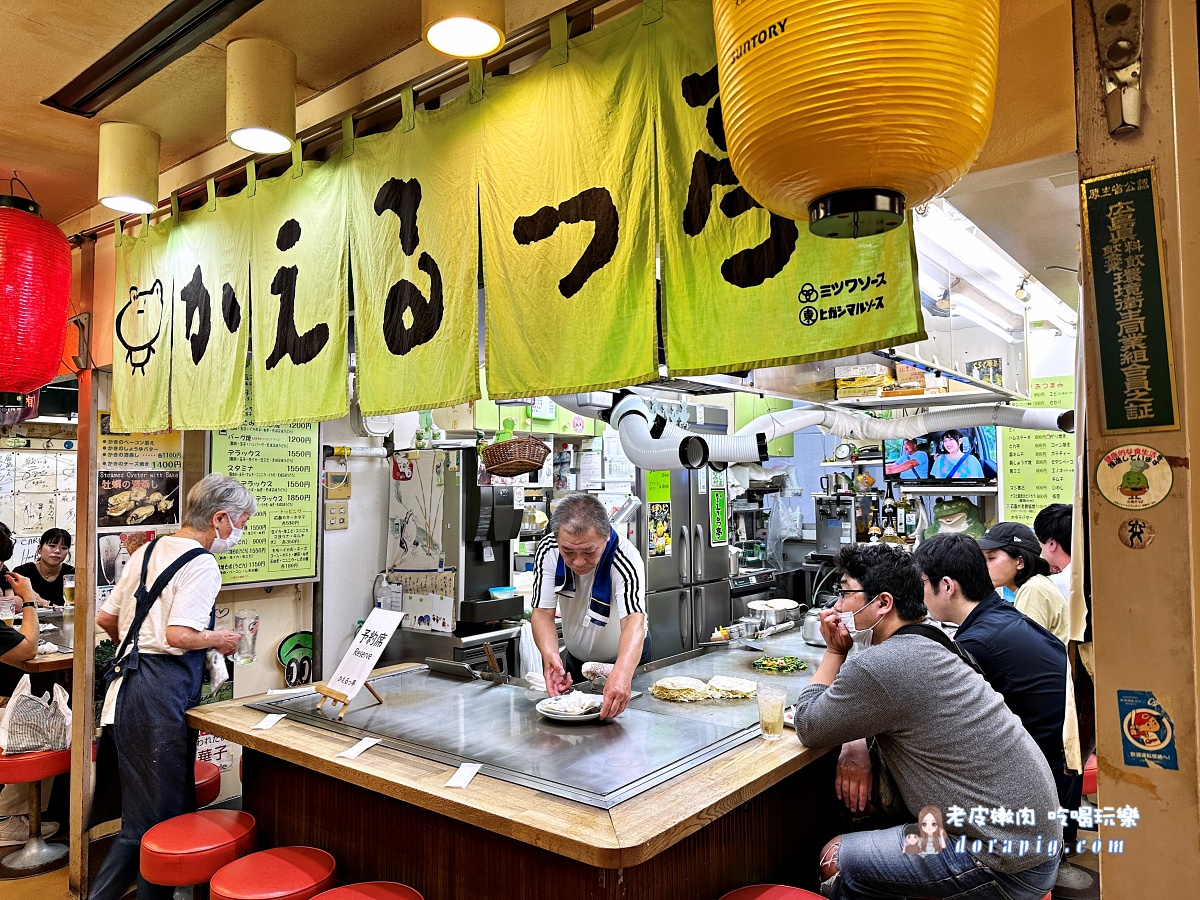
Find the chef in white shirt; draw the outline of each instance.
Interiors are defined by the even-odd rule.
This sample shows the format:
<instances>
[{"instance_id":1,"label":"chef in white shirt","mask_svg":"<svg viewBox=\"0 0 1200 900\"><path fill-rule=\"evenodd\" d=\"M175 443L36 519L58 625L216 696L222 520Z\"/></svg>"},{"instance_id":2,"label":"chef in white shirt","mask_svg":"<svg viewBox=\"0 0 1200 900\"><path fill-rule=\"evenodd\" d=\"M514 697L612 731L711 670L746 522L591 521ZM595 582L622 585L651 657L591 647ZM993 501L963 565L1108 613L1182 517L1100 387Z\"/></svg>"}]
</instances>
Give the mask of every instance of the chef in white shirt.
<instances>
[{"instance_id":1,"label":"chef in white shirt","mask_svg":"<svg viewBox=\"0 0 1200 900\"><path fill-rule=\"evenodd\" d=\"M582 666L585 662L613 663L606 680L600 717L613 719L627 708L631 693L631 682L636 666L650 661L651 649L645 609L645 565L636 547L611 528L605 508L592 494L577 492L566 495L555 507L547 534L536 548L534 570L534 607L531 619L533 635L541 655L547 693L556 697L583 679ZM560 612L566 653L560 654L555 618L556 606Z\"/></svg>"}]
</instances>

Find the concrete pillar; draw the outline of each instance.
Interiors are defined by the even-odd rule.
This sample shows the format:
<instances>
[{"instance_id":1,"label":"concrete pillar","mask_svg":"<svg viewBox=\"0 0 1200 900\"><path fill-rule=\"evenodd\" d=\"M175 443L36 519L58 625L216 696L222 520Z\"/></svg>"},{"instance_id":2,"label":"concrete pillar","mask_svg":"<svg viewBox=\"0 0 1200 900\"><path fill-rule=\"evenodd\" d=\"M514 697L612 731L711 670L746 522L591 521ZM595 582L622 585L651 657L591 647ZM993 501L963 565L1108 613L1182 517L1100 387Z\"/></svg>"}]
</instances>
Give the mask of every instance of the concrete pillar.
<instances>
[{"instance_id":1,"label":"concrete pillar","mask_svg":"<svg viewBox=\"0 0 1200 900\"><path fill-rule=\"evenodd\" d=\"M1193 898L1197 893L1195 874L1200 845L1200 809L1197 780L1196 601L1200 570L1197 548L1200 528L1200 487L1191 484L1189 459L1194 446L1200 455L1200 196L1200 82L1197 77L1197 6L1194 0L1166 0L1145 4L1142 56L1141 129L1113 138L1106 122L1092 4L1103 11L1119 4L1114 0L1073 0L1076 71L1076 104L1081 180L1154 165L1157 188L1158 230L1175 377L1176 427L1106 432L1105 393L1136 403L1136 389L1122 372L1104 383L1100 348L1106 329L1097 325L1097 314L1114 308L1113 291L1104 287L1106 260L1090 258L1087 236L1083 237L1087 458L1100 807L1137 807L1137 827L1101 826L1101 881L1105 897ZM1131 692L1149 692L1169 717L1178 769L1129 765L1122 731L1131 707L1119 701L1137 699ZM1097 469L1111 450L1129 444L1145 445L1164 457L1142 473L1152 485L1141 509L1121 508L1136 502L1111 477L1140 468L1123 461L1098 480ZM1134 519L1153 530L1153 542L1141 524L1131 541L1127 524ZM1123 852L1107 852L1108 841L1124 841ZM1093 216L1091 229L1111 227L1101 217ZM1141 480L1135 477L1125 487L1136 496ZM1154 401L1160 411L1168 393L1159 391ZM1155 354L1151 365L1165 364L1164 354ZM1160 489L1166 496L1151 506Z\"/></svg>"}]
</instances>

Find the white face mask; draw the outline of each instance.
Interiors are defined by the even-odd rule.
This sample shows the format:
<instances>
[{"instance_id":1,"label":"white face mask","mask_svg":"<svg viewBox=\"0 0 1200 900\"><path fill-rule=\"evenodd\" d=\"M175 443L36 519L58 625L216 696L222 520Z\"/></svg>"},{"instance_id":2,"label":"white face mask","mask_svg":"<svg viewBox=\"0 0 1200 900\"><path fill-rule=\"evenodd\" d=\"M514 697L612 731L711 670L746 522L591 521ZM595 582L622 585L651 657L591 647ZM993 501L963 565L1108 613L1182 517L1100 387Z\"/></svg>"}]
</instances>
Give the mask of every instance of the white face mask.
<instances>
[{"instance_id":1,"label":"white face mask","mask_svg":"<svg viewBox=\"0 0 1200 900\"><path fill-rule=\"evenodd\" d=\"M223 553L228 551L237 544L243 534L243 529L233 526L228 538L222 538L218 535L214 540L209 550L215 554ZM231 526L233 520L231 516Z\"/></svg>"},{"instance_id":2,"label":"white face mask","mask_svg":"<svg viewBox=\"0 0 1200 900\"><path fill-rule=\"evenodd\" d=\"M853 612L840 612L838 616L847 629L853 641L853 645L847 657L866 651L871 646L873 637L873 629L880 623L878 621L867 629L858 629L855 624L855 615L876 601L871 600L857 611Z\"/></svg>"}]
</instances>

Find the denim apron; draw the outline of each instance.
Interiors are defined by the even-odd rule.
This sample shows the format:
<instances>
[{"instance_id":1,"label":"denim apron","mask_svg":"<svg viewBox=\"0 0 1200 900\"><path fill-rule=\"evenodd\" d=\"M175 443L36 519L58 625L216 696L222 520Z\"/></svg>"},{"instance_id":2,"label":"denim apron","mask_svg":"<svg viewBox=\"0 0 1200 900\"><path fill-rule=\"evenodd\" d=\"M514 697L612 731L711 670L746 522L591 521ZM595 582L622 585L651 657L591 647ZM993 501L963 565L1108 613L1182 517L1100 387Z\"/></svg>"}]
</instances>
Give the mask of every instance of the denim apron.
<instances>
[{"instance_id":1,"label":"denim apron","mask_svg":"<svg viewBox=\"0 0 1200 900\"><path fill-rule=\"evenodd\" d=\"M175 888L150 884L139 875L140 839L153 825L195 809L194 762L198 732L186 726L185 711L199 703L206 650L193 650L180 655L137 652L135 632L131 650L120 669L122 680L116 703L114 733L121 787L122 826L89 894L95 900L117 900L137 878L139 900L170 900ZM154 585L153 597L146 607L147 613L168 580L183 566L171 566ZM146 551L140 590L144 591L151 546ZM215 606L209 617L209 630L215 626ZM130 625L140 630L143 614Z\"/></svg>"}]
</instances>

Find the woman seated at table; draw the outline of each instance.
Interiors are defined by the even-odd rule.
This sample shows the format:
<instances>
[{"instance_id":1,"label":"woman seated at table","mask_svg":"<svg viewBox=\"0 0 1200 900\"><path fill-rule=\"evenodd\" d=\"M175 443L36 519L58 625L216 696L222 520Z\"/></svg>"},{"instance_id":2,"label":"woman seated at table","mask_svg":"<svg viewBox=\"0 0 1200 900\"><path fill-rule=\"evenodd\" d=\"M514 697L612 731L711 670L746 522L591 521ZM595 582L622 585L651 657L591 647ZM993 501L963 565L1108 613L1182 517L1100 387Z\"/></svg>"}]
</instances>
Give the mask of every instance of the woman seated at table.
<instances>
[{"instance_id":1,"label":"woman seated at table","mask_svg":"<svg viewBox=\"0 0 1200 900\"><path fill-rule=\"evenodd\" d=\"M73 566L65 562L69 554L71 545L71 536L66 530L59 528L51 528L43 533L39 542L35 561L18 566L13 571L17 574L28 578L32 585L34 593L53 606L64 606L64 575L74 575L75 570Z\"/></svg>"}]
</instances>

